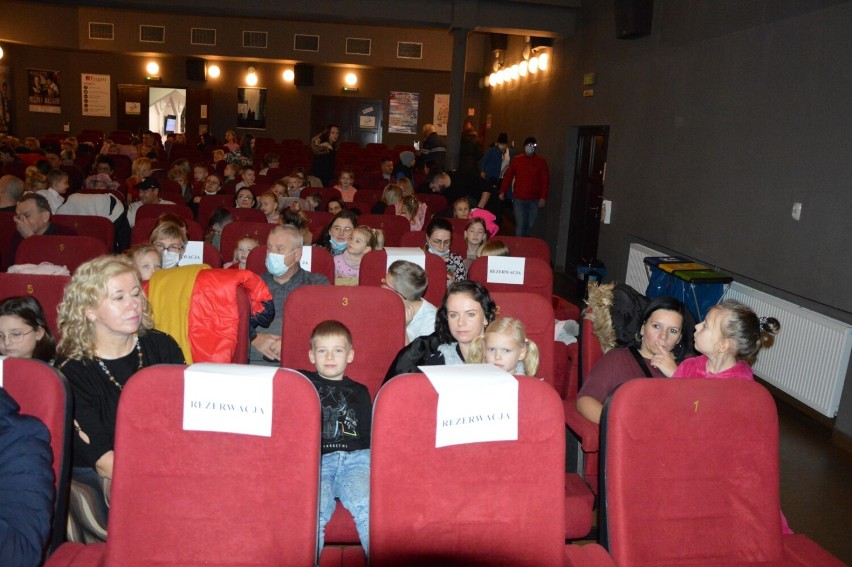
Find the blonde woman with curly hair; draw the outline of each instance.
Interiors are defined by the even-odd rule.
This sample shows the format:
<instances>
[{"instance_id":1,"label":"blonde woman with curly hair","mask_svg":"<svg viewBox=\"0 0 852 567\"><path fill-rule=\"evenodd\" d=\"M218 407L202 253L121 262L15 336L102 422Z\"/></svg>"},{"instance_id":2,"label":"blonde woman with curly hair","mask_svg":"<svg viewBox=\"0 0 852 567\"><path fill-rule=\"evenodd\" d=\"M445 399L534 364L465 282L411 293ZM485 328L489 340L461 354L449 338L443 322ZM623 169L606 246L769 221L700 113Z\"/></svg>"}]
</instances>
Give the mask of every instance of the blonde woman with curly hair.
<instances>
[{"instance_id":1,"label":"blonde woman with curly hair","mask_svg":"<svg viewBox=\"0 0 852 567\"><path fill-rule=\"evenodd\" d=\"M145 367L157 364L184 364L184 358L179 346L171 336L155 330L150 308L142 291L137 270L129 258L121 256L103 256L80 265L65 290L63 300L59 306L58 326L61 334L56 365L67 378L75 400L74 415L72 495L68 537L73 541L105 541L109 498L109 483L113 474L115 426L119 399L125 385L135 373Z\"/></svg>"}]
</instances>

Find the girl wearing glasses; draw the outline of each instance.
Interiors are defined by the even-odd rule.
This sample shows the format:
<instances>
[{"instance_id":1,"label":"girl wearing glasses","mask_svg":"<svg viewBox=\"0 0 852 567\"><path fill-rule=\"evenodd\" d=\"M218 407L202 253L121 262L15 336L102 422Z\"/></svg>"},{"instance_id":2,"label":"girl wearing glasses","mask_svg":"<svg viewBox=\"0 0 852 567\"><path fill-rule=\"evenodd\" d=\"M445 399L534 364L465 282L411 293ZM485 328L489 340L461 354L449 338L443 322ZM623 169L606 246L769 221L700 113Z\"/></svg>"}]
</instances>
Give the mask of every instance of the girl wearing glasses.
<instances>
[{"instance_id":1,"label":"girl wearing glasses","mask_svg":"<svg viewBox=\"0 0 852 567\"><path fill-rule=\"evenodd\" d=\"M37 300L32 297L11 297L0 302L0 355L18 358L33 358L48 362L55 357L55 340L46 323L42 308Z\"/></svg>"},{"instance_id":2,"label":"girl wearing glasses","mask_svg":"<svg viewBox=\"0 0 852 567\"><path fill-rule=\"evenodd\" d=\"M327 249L334 256L342 254L348 247L350 238L354 230L358 225L358 217L353 211L345 209L337 213L329 224L325 229L315 245Z\"/></svg>"}]
</instances>

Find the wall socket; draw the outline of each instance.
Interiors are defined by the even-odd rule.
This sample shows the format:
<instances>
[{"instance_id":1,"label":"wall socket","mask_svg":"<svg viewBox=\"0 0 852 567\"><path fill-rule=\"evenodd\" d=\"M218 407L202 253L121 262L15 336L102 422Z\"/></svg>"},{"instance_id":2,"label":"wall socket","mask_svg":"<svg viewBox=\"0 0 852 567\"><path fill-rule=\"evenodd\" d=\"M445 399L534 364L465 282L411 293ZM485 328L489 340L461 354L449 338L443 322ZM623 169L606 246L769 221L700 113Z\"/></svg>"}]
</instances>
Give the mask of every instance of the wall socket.
<instances>
[{"instance_id":1,"label":"wall socket","mask_svg":"<svg viewBox=\"0 0 852 567\"><path fill-rule=\"evenodd\" d=\"M801 216L802 207L802 203L801 202L797 202L793 204L792 209L792 218L797 221L799 221Z\"/></svg>"}]
</instances>

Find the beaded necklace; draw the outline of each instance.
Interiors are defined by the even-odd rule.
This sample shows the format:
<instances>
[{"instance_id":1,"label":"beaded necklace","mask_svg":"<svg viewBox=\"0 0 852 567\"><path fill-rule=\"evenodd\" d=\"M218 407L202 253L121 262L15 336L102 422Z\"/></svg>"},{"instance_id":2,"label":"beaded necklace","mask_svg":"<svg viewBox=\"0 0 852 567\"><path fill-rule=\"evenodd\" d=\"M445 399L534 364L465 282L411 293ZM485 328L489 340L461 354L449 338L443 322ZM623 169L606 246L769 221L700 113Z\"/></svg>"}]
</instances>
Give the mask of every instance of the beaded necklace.
<instances>
[{"instance_id":1,"label":"beaded necklace","mask_svg":"<svg viewBox=\"0 0 852 567\"><path fill-rule=\"evenodd\" d=\"M107 377L109 381L113 383L117 387L119 391L123 391L123 387L110 372L108 368L100 357L95 356L95 359L98 363L101 369ZM138 338L137 338L135 346L138 356L138 367L137 371L143 369L143 356L140 344Z\"/></svg>"}]
</instances>

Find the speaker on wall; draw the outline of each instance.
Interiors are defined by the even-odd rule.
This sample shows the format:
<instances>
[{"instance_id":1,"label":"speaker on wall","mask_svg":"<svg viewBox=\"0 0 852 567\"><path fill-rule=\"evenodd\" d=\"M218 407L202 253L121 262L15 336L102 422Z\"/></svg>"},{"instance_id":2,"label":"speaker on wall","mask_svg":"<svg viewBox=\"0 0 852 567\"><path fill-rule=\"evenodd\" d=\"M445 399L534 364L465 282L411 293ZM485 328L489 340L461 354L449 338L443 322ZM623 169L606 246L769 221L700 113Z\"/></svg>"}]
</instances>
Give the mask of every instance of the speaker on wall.
<instances>
[{"instance_id":1,"label":"speaker on wall","mask_svg":"<svg viewBox=\"0 0 852 567\"><path fill-rule=\"evenodd\" d=\"M615 16L616 34L618 39L631 39L650 35L652 27L653 11L654 0L614 0L614 4L615 8L614 12Z\"/></svg>"},{"instance_id":2,"label":"speaker on wall","mask_svg":"<svg viewBox=\"0 0 852 567\"><path fill-rule=\"evenodd\" d=\"M295 86L314 86L314 66L306 64L296 64L294 67L294 82Z\"/></svg>"},{"instance_id":3,"label":"speaker on wall","mask_svg":"<svg viewBox=\"0 0 852 567\"><path fill-rule=\"evenodd\" d=\"M187 80L198 81L206 81L206 62L204 59L196 58L188 58L186 61L186 76Z\"/></svg>"}]
</instances>

